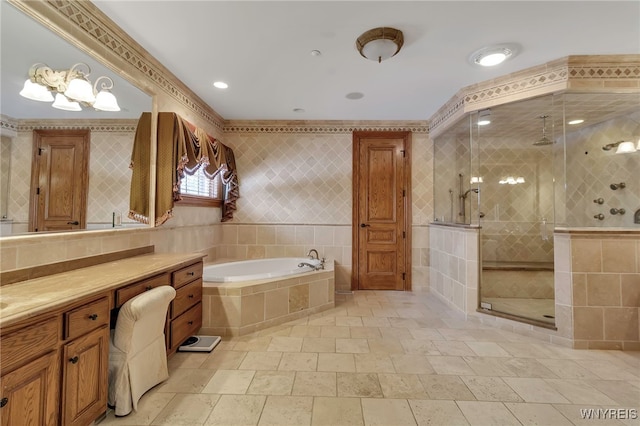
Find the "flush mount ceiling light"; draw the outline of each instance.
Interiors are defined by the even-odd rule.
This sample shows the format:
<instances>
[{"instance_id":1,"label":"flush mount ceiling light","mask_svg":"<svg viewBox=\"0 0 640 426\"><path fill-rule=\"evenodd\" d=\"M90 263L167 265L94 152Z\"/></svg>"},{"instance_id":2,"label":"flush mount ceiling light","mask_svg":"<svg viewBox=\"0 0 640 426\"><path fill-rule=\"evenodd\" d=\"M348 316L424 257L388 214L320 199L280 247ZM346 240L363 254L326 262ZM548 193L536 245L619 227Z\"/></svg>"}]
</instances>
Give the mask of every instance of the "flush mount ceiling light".
<instances>
[{"instance_id":1,"label":"flush mount ceiling light","mask_svg":"<svg viewBox=\"0 0 640 426\"><path fill-rule=\"evenodd\" d=\"M576 125L584 123L584 119L575 119L567 122L569 123L567 124L572 125Z\"/></svg>"},{"instance_id":2,"label":"flush mount ceiling light","mask_svg":"<svg viewBox=\"0 0 640 426\"><path fill-rule=\"evenodd\" d=\"M213 86L220 89L224 89L228 88L228 84L224 82L220 81L217 81L213 83Z\"/></svg>"},{"instance_id":3,"label":"flush mount ceiling light","mask_svg":"<svg viewBox=\"0 0 640 426\"><path fill-rule=\"evenodd\" d=\"M403 44L403 33L399 30L389 27L380 27L366 31L356 39L356 46L361 55L365 58L379 63L396 55L400 50Z\"/></svg>"},{"instance_id":4,"label":"flush mount ceiling light","mask_svg":"<svg viewBox=\"0 0 640 426\"><path fill-rule=\"evenodd\" d=\"M69 111L78 111L82 110L80 105L91 106L97 110L106 111L120 111L116 98L110 91L113 87L113 80L105 76L100 76L92 87L88 77L91 71L88 65L83 63L77 63L68 70L53 70L44 64L38 63L32 66L29 71L29 76L19 94L28 99L45 102L53 102L52 107ZM98 91L99 82L102 82ZM52 93L56 94L54 100Z\"/></svg>"},{"instance_id":5,"label":"flush mount ceiling light","mask_svg":"<svg viewBox=\"0 0 640 426\"><path fill-rule=\"evenodd\" d=\"M490 46L482 48L472 53L469 58L470 63L474 65L479 65L485 67L495 66L514 56L517 52L517 46L514 44L504 44L502 45Z\"/></svg>"},{"instance_id":6,"label":"flush mount ceiling light","mask_svg":"<svg viewBox=\"0 0 640 426\"><path fill-rule=\"evenodd\" d=\"M478 116L478 120L477 124L480 126L484 126L490 124L491 122L490 118L491 114L490 108L479 112Z\"/></svg>"}]
</instances>

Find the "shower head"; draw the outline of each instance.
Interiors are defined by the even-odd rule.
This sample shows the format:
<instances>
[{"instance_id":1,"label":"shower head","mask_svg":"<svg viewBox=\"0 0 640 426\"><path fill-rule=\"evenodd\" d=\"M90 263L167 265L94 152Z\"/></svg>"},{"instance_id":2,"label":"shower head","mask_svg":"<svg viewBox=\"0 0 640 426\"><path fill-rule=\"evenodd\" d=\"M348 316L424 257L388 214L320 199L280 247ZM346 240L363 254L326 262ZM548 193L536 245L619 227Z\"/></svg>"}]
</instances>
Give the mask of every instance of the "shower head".
<instances>
[{"instance_id":1,"label":"shower head","mask_svg":"<svg viewBox=\"0 0 640 426\"><path fill-rule=\"evenodd\" d=\"M546 119L550 116L546 115L541 115L543 116L537 117L543 119L542 138L532 144L535 146L540 146L551 145L555 142L546 136Z\"/></svg>"}]
</instances>

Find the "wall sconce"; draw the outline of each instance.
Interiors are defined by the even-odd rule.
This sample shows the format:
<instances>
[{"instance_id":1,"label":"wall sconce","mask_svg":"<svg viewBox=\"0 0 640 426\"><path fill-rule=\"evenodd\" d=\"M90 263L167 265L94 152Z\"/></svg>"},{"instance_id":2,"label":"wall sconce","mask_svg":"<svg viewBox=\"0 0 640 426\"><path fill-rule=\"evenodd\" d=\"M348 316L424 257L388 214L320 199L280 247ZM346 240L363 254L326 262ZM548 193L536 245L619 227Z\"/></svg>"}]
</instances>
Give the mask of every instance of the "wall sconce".
<instances>
[{"instance_id":1,"label":"wall sconce","mask_svg":"<svg viewBox=\"0 0 640 426\"><path fill-rule=\"evenodd\" d=\"M506 184L513 185L526 183L524 177L519 177L515 178L512 176L507 176L509 177L504 177L497 183L502 184Z\"/></svg>"},{"instance_id":2,"label":"wall sconce","mask_svg":"<svg viewBox=\"0 0 640 426\"><path fill-rule=\"evenodd\" d=\"M365 32L356 39L356 48L364 58L375 61L379 63L396 55L400 50L403 44L403 35L402 31L389 27L379 27Z\"/></svg>"},{"instance_id":3,"label":"wall sconce","mask_svg":"<svg viewBox=\"0 0 640 426\"><path fill-rule=\"evenodd\" d=\"M638 143L638 147L635 146L633 142L629 141L618 141L618 142L607 144L601 148L605 151L609 151L614 148L617 148L615 153L617 154L632 153L637 151L640 146L640 140Z\"/></svg>"},{"instance_id":4,"label":"wall sconce","mask_svg":"<svg viewBox=\"0 0 640 426\"><path fill-rule=\"evenodd\" d=\"M29 77L26 81L20 95L28 99L45 102L53 102L52 107L69 111L82 111L81 105L92 106L97 110L106 111L120 111L116 98L110 91L113 87L113 80L105 76L98 77L93 87L87 77L91 71L88 65L83 63L74 64L69 70L54 70L43 64L39 63L33 65L29 71ZM99 82L101 82L99 91L98 91ZM86 72L81 69L86 67ZM56 95L54 100L52 93Z\"/></svg>"},{"instance_id":5,"label":"wall sconce","mask_svg":"<svg viewBox=\"0 0 640 426\"><path fill-rule=\"evenodd\" d=\"M470 180L470 184L483 183L483 177L472 176Z\"/></svg>"}]
</instances>

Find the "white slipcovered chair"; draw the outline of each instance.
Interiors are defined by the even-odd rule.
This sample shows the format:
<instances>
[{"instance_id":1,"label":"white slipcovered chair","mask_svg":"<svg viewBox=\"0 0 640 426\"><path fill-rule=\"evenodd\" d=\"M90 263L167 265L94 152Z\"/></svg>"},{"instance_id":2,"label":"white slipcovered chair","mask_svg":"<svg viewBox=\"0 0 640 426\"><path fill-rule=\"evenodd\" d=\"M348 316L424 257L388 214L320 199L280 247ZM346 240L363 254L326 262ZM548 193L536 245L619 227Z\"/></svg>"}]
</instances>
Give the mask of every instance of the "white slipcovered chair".
<instances>
[{"instance_id":1,"label":"white slipcovered chair","mask_svg":"<svg viewBox=\"0 0 640 426\"><path fill-rule=\"evenodd\" d=\"M169 377L167 363L164 328L169 303L175 298L176 293L173 287L167 286L160 286L136 296L123 304L119 311L114 332L110 342L108 404L115 407L115 415L122 416L129 414L133 409L137 410L137 403L143 394Z\"/></svg>"}]
</instances>

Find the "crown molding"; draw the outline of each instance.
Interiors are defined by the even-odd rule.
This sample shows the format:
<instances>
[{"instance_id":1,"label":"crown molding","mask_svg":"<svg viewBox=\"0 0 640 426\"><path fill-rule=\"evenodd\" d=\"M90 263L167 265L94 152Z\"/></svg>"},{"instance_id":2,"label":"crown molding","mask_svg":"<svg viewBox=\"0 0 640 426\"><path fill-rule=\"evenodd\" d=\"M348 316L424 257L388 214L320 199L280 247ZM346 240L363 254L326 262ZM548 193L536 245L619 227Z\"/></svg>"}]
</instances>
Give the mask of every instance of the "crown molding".
<instances>
[{"instance_id":1,"label":"crown molding","mask_svg":"<svg viewBox=\"0 0 640 426\"><path fill-rule=\"evenodd\" d=\"M246 120L234 120L232 121L227 121L224 128L224 133L291 133L314 134L349 134L355 131L410 131L414 133L421 133L428 134L428 127L425 122L381 121L291 121L268 120L262 121Z\"/></svg>"},{"instance_id":2,"label":"crown molding","mask_svg":"<svg viewBox=\"0 0 640 426\"><path fill-rule=\"evenodd\" d=\"M88 129L94 132L125 132L130 133L136 131L138 120L134 119L77 119L72 120L64 119L40 119L36 120L32 119L26 120L14 119L0 114L0 129L12 132L32 131L38 129Z\"/></svg>"}]
</instances>

